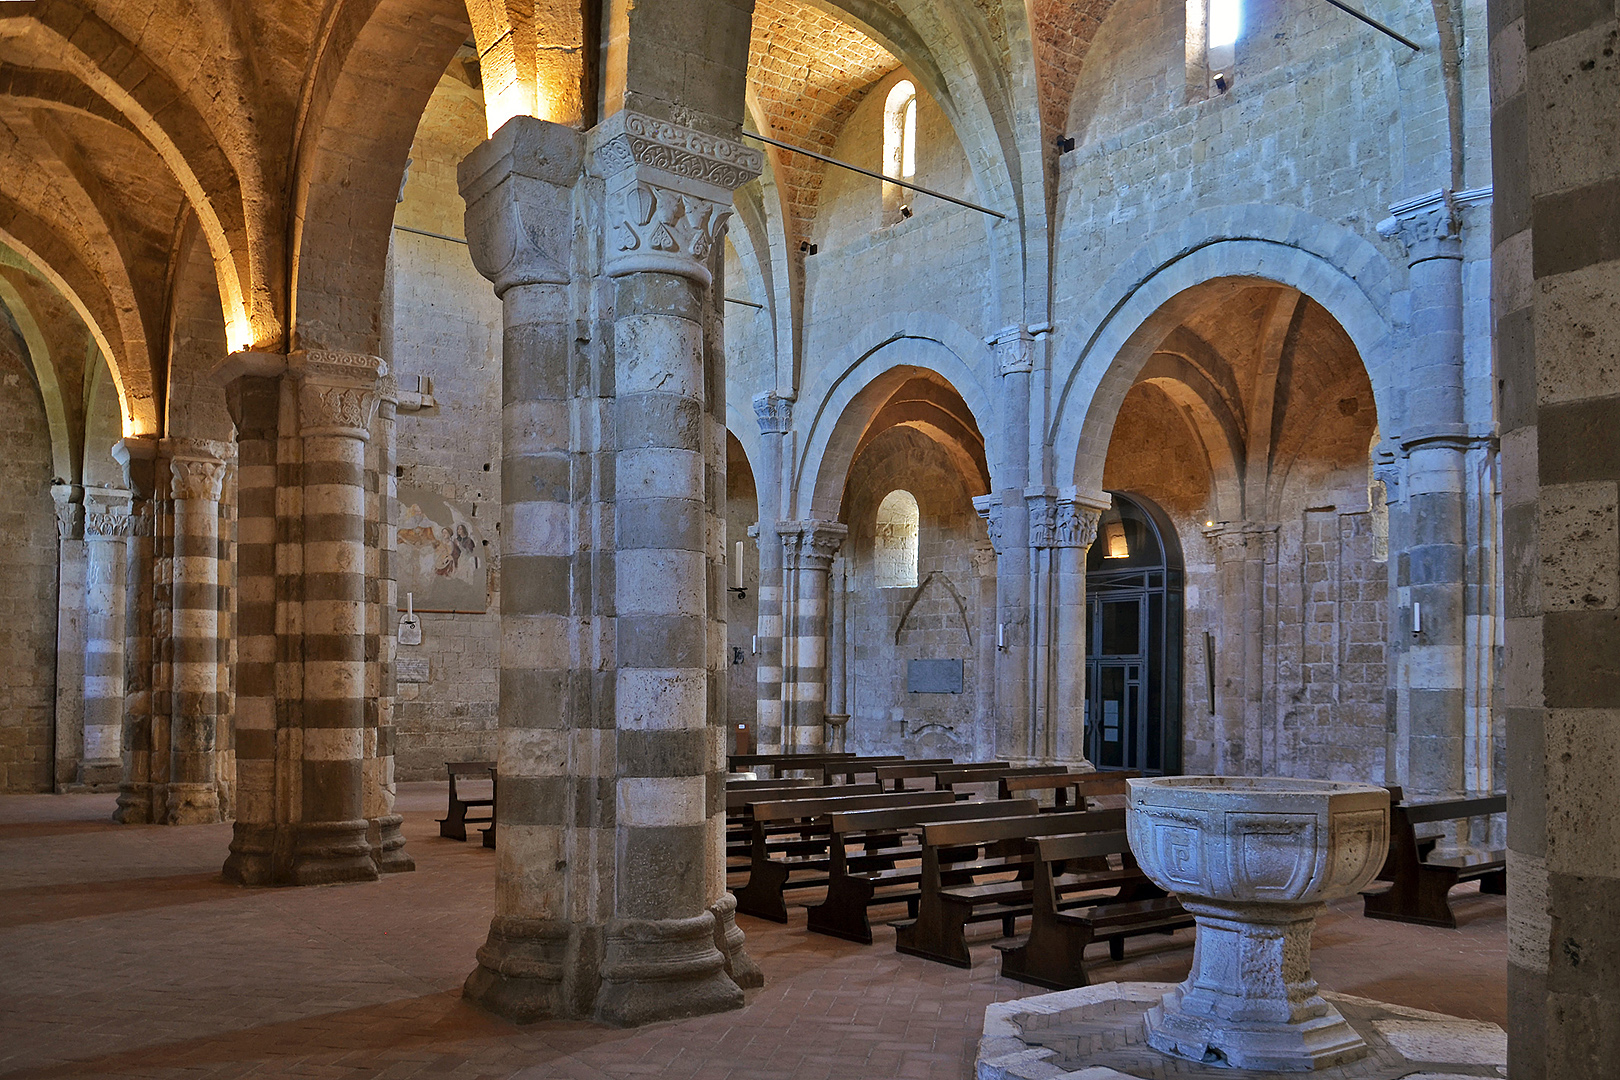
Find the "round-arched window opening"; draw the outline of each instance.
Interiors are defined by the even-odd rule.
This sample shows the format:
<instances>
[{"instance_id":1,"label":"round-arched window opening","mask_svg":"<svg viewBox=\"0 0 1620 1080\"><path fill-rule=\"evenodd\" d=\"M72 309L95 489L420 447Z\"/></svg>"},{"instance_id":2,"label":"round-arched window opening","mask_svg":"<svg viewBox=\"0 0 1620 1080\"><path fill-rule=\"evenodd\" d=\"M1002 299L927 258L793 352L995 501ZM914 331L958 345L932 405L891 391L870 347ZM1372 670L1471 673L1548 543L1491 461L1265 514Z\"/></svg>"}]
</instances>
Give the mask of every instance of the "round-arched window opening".
<instances>
[{"instance_id":1,"label":"round-arched window opening","mask_svg":"<svg viewBox=\"0 0 1620 1080\"><path fill-rule=\"evenodd\" d=\"M884 139L883 172L885 176L910 181L916 174L917 93L914 84L902 79L894 85L886 99L884 117ZM883 211L885 224L891 224L905 216L901 209L909 207L909 192L896 184L885 182L883 186Z\"/></svg>"},{"instance_id":2,"label":"round-arched window opening","mask_svg":"<svg viewBox=\"0 0 1620 1080\"><path fill-rule=\"evenodd\" d=\"M917 501L908 491L897 489L885 496L878 508L875 527L874 562L875 585L879 588L914 587L918 584L918 538L920 513Z\"/></svg>"}]
</instances>

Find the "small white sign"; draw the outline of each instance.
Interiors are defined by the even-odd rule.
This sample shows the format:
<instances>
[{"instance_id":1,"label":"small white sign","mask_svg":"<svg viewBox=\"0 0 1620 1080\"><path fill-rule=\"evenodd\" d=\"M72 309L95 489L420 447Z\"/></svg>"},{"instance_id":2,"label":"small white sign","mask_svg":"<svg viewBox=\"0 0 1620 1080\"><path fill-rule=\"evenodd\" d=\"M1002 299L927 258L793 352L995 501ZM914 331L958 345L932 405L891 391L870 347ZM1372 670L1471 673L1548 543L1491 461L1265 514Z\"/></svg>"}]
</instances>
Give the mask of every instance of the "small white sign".
<instances>
[{"instance_id":1,"label":"small white sign","mask_svg":"<svg viewBox=\"0 0 1620 1080\"><path fill-rule=\"evenodd\" d=\"M407 611L400 619L397 637L399 645L416 646L422 644L422 634L420 618L414 613L412 593L407 593Z\"/></svg>"}]
</instances>

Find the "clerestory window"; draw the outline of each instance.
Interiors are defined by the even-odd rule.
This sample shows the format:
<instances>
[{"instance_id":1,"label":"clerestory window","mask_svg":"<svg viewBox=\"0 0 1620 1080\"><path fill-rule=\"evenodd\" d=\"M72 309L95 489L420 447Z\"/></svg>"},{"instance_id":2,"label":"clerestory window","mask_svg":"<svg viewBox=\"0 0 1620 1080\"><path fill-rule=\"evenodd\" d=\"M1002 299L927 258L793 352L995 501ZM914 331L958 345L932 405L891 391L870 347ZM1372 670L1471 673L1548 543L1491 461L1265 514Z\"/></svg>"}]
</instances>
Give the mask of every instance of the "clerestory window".
<instances>
[{"instance_id":1,"label":"clerestory window","mask_svg":"<svg viewBox=\"0 0 1620 1080\"><path fill-rule=\"evenodd\" d=\"M915 177L917 109L917 94L914 84L902 79L890 90L885 107L883 172L886 176L910 181ZM910 192L896 184L883 183L883 208L885 225L909 216Z\"/></svg>"},{"instance_id":2,"label":"clerestory window","mask_svg":"<svg viewBox=\"0 0 1620 1080\"><path fill-rule=\"evenodd\" d=\"M1186 84L1188 101L1200 100L1223 93L1231 86L1234 76L1235 48L1243 32L1243 0L1186 0Z\"/></svg>"},{"instance_id":3,"label":"clerestory window","mask_svg":"<svg viewBox=\"0 0 1620 1080\"><path fill-rule=\"evenodd\" d=\"M875 534L874 561L875 584L877 588L915 587L918 583L918 540L920 516L919 506L914 496L905 490L897 489L887 494L878 507Z\"/></svg>"}]
</instances>

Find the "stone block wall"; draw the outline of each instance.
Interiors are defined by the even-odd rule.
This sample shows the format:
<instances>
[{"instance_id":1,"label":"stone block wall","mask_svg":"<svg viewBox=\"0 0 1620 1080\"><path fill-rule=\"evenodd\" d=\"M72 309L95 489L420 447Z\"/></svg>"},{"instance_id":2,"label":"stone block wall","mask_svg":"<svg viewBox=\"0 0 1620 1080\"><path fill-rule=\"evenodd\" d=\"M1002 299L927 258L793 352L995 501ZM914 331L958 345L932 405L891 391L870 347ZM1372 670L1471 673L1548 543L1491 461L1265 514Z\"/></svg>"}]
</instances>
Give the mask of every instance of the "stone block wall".
<instances>
[{"instance_id":1,"label":"stone block wall","mask_svg":"<svg viewBox=\"0 0 1620 1080\"><path fill-rule=\"evenodd\" d=\"M499 536L501 505L500 410L501 306L473 265L466 244L442 237L462 238L464 206L456 184L456 165L484 136L483 98L468 84L447 74L431 98L418 129L394 224L422 232L394 231L391 258L391 319L384 336L385 358L405 393L397 420L397 483L431 490L479 520L487 544L476 553L487 569L488 607L483 613L422 613L423 645L400 646L395 713L397 729L396 770L400 780L443 779L445 761L494 759L499 691ZM419 379L426 379L434 405L413 409ZM415 681L422 661L427 665L426 681ZM402 588L397 603L403 612L406 599Z\"/></svg>"},{"instance_id":2,"label":"stone block wall","mask_svg":"<svg viewBox=\"0 0 1620 1080\"><path fill-rule=\"evenodd\" d=\"M57 522L51 493L52 467L50 441L43 404L29 368L11 332L0 333L0 459L7 464L0 472L0 534L8 549L7 572L0 576L0 670L6 671L6 692L0 700L0 792L52 791L52 757L57 621Z\"/></svg>"}]
</instances>

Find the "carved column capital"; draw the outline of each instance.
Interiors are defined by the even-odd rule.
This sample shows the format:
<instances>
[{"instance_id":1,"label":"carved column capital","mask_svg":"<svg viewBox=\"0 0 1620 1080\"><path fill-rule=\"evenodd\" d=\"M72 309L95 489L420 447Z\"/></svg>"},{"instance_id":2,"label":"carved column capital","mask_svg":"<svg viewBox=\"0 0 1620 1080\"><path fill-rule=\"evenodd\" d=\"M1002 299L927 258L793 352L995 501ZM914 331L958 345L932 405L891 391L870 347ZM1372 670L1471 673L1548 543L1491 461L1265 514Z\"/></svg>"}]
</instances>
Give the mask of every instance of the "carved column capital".
<instances>
[{"instance_id":1,"label":"carved column capital","mask_svg":"<svg viewBox=\"0 0 1620 1080\"><path fill-rule=\"evenodd\" d=\"M84 488L76 484L59 483L51 485L51 493L55 506L59 540L78 540L84 538Z\"/></svg>"},{"instance_id":2,"label":"carved column capital","mask_svg":"<svg viewBox=\"0 0 1620 1080\"><path fill-rule=\"evenodd\" d=\"M987 541L975 543L971 550L971 556L976 577L983 578L995 577L996 572L996 552L993 545Z\"/></svg>"},{"instance_id":3,"label":"carved column capital","mask_svg":"<svg viewBox=\"0 0 1620 1080\"><path fill-rule=\"evenodd\" d=\"M380 399L380 382L387 374L387 364L379 358L363 354L323 351L293 353L289 358L289 371L299 379L300 431L305 436L336 435L367 441Z\"/></svg>"},{"instance_id":4,"label":"carved column capital","mask_svg":"<svg viewBox=\"0 0 1620 1080\"><path fill-rule=\"evenodd\" d=\"M1056 505L1053 546L1061 548L1077 548L1086 551L1095 541L1101 516L1102 508L1070 500L1059 500Z\"/></svg>"},{"instance_id":5,"label":"carved column capital","mask_svg":"<svg viewBox=\"0 0 1620 1080\"><path fill-rule=\"evenodd\" d=\"M1057 500L1055 492L1047 489L1032 489L1025 493L1026 508L1029 515L1029 543L1032 548L1053 548L1056 535Z\"/></svg>"},{"instance_id":6,"label":"carved column capital","mask_svg":"<svg viewBox=\"0 0 1620 1080\"><path fill-rule=\"evenodd\" d=\"M762 434L784 434L790 429L793 403L790 399L769 392L756 395L753 399L753 404Z\"/></svg>"},{"instance_id":7,"label":"carved column capital","mask_svg":"<svg viewBox=\"0 0 1620 1080\"><path fill-rule=\"evenodd\" d=\"M185 438L163 439L159 451L170 460L170 496L175 500L199 499L217 502L221 498L228 465L235 457L235 448L233 444L221 441Z\"/></svg>"},{"instance_id":8,"label":"carved column capital","mask_svg":"<svg viewBox=\"0 0 1620 1080\"><path fill-rule=\"evenodd\" d=\"M498 297L516 285L568 284L571 278L574 221L572 191L580 176L584 153L584 135L570 127L530 117L514 117L464 159L458 169L459 189L467 205L464 226L474 266L492 283Z\"/></svg>"},{"instance_id":9,"label":"carved column capital","mask_svg":"<svg viewBox=\"0 0 1620 1080\"><path fill-rule=\"evenodd\" d=\"M994 552L999 555L1005 552L1005 532L1003 526L1003 515L1005 509L998 496L991 494L973 497L972 502L975 510L985 522L989 541Z\"/></svg>"},{"instance_id":10,"label":"carved column capital","mask_svg":"<svg viewBox=\"0 0 1620 1080\"><path fill-rule=\"evenodd\" d=\"M1391 217L1379 223L1376 229L1382 237L1399 239L1406 251L1411 266L1432 259L1462 259L1461 234L1462 219L1458 202L1449 191L1438 190L1421 197L1390 206Z\"/></svg>"},{"instance_id":11,"label":"carved column capital","mask_svg":"<svg viewBox=\"0 0 1620 1080\"><path fill-rule=\"evenodd\" d=\"M626 109L611 115L591 133L593 170L606 180L607 237L606 270L611 277L646 271L677 274L708 286L713 280L707 264L712 250L723 235L731 213L731 192L762 172L763 154L741 144Z\"/></svg>"},{"instance_id":12,"label":"carved column capital","mask_svg":"<svg viewBox=\"0 0 1620 1080\"><path fill-rule=\"evenodd\" d=\"M848 534L848 527L841 522L818 520L778 521L777 530L783 541L785 564L788 569L811 569L828 570Z\"/></svg>"},{"instance_id":13,"label":"carved column capital","mask_svg":"<svg viewBox=\"0 0 1620 1080\"><path fill-rule=\"evenodd\" d=\"M998 374L1005 376L1013 374L1032 372L1034 365L1033 334L1020 324L1003 328L998 334L986 339L996 355Z\"/></svg>"},{"instance_id":14,"label":"carved column capital","mask_svg":"<svg viewBox=\"0 0 1620 1080\"><path fill-rule=\"evenodd\" d=\"M110 455L121 469L125 486L137 502L152 498L154 493L154 465L157 454L159 439L150 435L127 436L113 445Z\"/></svg>"}]
</instances>

